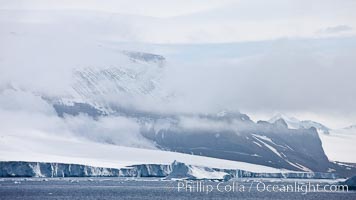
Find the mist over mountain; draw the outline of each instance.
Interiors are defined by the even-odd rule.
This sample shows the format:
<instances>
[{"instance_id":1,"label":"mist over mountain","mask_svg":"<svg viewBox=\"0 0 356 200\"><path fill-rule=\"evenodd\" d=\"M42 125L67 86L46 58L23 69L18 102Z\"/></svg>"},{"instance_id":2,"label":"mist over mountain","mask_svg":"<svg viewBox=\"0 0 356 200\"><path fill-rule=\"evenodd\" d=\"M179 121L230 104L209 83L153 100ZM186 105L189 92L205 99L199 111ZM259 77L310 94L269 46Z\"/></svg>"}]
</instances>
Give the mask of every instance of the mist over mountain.
<instances>
[{"instance_id":1,"label":"mist over mountain","mask_svg":"<svg viewBox=\"0 0 356 200\"><path fill-rule=\"evenodd\" d=\"M195 28L192 33L185 31L203 21L202 26L214 30L202 16L214 16L215 9L166 18L93 10L65 9L61 10L12 8L9 3L0 13L0 107L1 159L12 157L20 158L24 155L36 158L43 158L45 162L54 162L46 159L67 157L73 152L79 152L75 159L85 161L86 147L97 146L101 152L91 152L96 159L110 148L126 148L128 155L131 148L138 148L137 152L158 152L165 151L182 153L190 160L189 154L286 170L316 172L337 173L345 177L355 173L356 167L333 161L355 162L351 157L355 147L346 141L353 141L353 127L347 128L348 134L335 128L353 124L356 119L355 95L356 87L354 83L356 39L352 28L353 22L347 21L352 27L340 31L332 24L325 23L323 27L315 26L313 30L298 37L289 32L277 37L263 37L259 35L242 40L228 39L201 34ZM59 144L71 144L68 151L54 149ZM254 116L262 115L272 119L264 121ZM38 157L39 151L50 153ZM272 116L276 111L287 114ZM193 21L187 20L191 15L196 16ZM170 24L179 24L178 29ZM181 26L184 30L177 32ZM269 23L273 26L273 18Z\"/></svg>"},{"instance_id":2,"label":"mist over mountain","mask_svg":"<svg viewBox=\"0 0 356 200\"><path fill-rule=\"evenodd\" d=\"M84 68L73 71L74 84L68 88L68 93L62 96L48 96L32 91L10 87L3 90L3 95L7 98L11 98L10 94L15 95L27 95L34 99L42 105L39 110L26 109L31 108L33 103L25 105L17 110L10 107L2 108L7 112L12 113L15 118L10 121L19 121L21 117L27 117L35 113L43 118L46 113L53 122L44 125L32 122L28 124L35 131L51 132L56 136L65 136L61 132L65 131L67 136L77 137L103 143L123 146L165 150L255 164L297 171L335 172L347 176L354 171L348 171L342 166L330 162L324 152L317 131L320 128L315 121L310 127L304 126L294 127L290 126L292 119L288 119L282 115L274 117L270 122L254 122L246 115L236 111L223 111L216 113L183 112L179 113L175 110L147 110L147 107L138 107L135 100L148 99L167 107L168 109L171 98L166 98L168 94L160 90L160 72L164 67L161 62L164 58L160 56L154 56L154 62L146 57L152 54L140 53L135 53L135 59L125 53L131 60L130 69L126 66L106 69ZM10 126L10 131L19 131ZM294 119L295 123L305 122ZM130 100L134 104L124 104ZM158 63L156 57L160 58ZM17 98L20 102L24 100Z\"/></svg>"},{"instance_id":3,"label":"mist over mountain","mask_svg":"<svg viewBox=\"0 0 356 200\"><path fill-rule=\"evenodd\" d=\"M319 132L317 133L328 134L330 129L322 124L309 120L303 120L301 121L293 117L289 117L283 114L279 113L280 114L277 114L270 119L269 122L273 123L277 121L278 120L284 120L284 121L290 129L298 129L303 128L308 129L312 127L317 128L315 129Z\"/></svg>"}]
</instances>

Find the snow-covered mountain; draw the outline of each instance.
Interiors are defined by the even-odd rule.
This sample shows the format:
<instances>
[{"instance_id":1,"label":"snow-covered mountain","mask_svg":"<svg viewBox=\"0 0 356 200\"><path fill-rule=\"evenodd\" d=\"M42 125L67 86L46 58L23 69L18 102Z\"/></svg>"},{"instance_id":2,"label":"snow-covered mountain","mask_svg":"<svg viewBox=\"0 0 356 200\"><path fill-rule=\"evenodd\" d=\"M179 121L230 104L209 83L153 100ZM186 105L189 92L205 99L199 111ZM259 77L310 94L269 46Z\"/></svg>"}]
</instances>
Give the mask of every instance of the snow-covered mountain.
<instances>
[{"instance_id":1,"label":"snow-covered mountain","mask_svg":"<svg viewBox=\"0 0 356 200\"><path fill-rule=\"evenodd\" d=\"M96 98L100 96L104 99L109 95L113 95L123 93L130 96L151 96L154 98L160 98L157 93L160 88L159 82L162 74L162 70L164 62L164 57L162 56L139 52L131 52L125 51L125 55L128 55L132 62L118 66L98 67L88 67L77 69L73 72L74 80L72 87L78 96L86 100Z\"/></svg>"},{"instance_id":2,"label":"snow-covered mountain","mask_svg":"<svg viewBox=\"0 0 356 200\"><path fill-rule=\"evenodd\" d=\"M162 56L145 53L131 52L126 51L122 54L129 60L124 63L116 66L75 68L72 72L72 81L64 94L47 96L37 91L26 91L44 100L48 105L53 107L58 116L68 124L70 132L90 140L106 144L122 145L157 149L239 162L297 171L311 171L326 172L335 171L344 175L354 171L345 171L343 167L330 162L324 152L316 128L320 129L324 126L315 127L317 123L292 119L281 116L269 122L253 122L247 115L238 112L224 111L216 114L186 113L161 113L154 110L147 111L139 107L133 106L127 102L145 99L147 102L150 98L156 102L163 102L169 93L160 88L160 77L166 61ZM123 126L115 127L116 117L122 117L130 121L124 121ZM81 121L80 113L93 117L94 121ZM120 135L122 131L127 129L125 123L134 124L124 135ZM20 91L9 88L15 93ZM78 123L76 116L80 119Z\"/></svg>"},{"instance_id":3,"label":"snow-covered mountain","mask_svg":"<svg viewBox=\"0 0 356 200\"><path fill-rule=\"evenodd\" d=\"M308 120L300 120L294 117L290 117L284 114L278 113L269 120L267 120L271 123L273 123L280 119L284 120L290 129L299 129L301 128L308 129L312 127L317 128L315 129L319 132L317 133L329 134L330 129L324 125L320 123L314 121Z\"/></svg>"},{"instance_id":4,"label":"snow-covered mountain","mask_svg":"<svg viewBox=\"0 0 356 200\"><path fill-rule=\"evenodd\" d=\"M282 116L276 117L268 122L254 122L244 113L228 111L216 113L205 113L193 112L187 113L173 112L168 109L163 113L151 107L165 108L165 102L169 101L175 91L166 91L161 81L169 60L165 58L165 54L153 53L145 48L133 46L125 49L125 44L118 44L115 35L124 37L127 30L121 26L136 17L121 18L119 14L78 11L14 11L4 10L0 11L1 38L3 51L0 60L1 67L0 98L0 120L2 124L0 131L0 160L70 163L107 167L122 167L134 164L168 164L176 160L189 164L220 168L243 169L251 171L256 168L263 171L284 169L298 171L336 172L345 175L355 173L355 169L342 166L330 162L324 151L317 131L326 133L330 130L323 125L310 121L301 121ZM201 46L192 52L200 52ZM208 83L202 81L203 88ZM140 18L140 25L145 20ZM200 54L205 58L210 55ZM168 51L175 51L173 47ZM191 103L185 100L184 104Z\"/></svg>"},{"instance_id":5,"label":"snow-covered mountain","mask_svg":"<svg viewBox=\"0 0 356 200\"><path fill-rule=\"evenodd\" d=\"M167 113L160 113L154 110L146 111L138 107L129 106L124 102L128 100L153 98L160 100L164 93L160 93L159 77L163 64L156 59L161 60L162 56L154 56L153 62L149 59L152 54L134 53L134 57L129 56L130 63L121 67L91 67L73 70L73 83L68 90L72 92L64 96L59 95L54 97L39 96L53 107L58 115L69 123L76 119L71 117L81 114L86 114L99 121L100 129L93 135L90 129L84 128L91 124L98 124L94 121L85 122L81 126L69 129L83 137L97 142L121 145L132 144L138 146L134 140L141 141L139 146L182 153L265 166L296 171L311 171L326 172L335 171L344 175L352 172L345 172L343 167L330 162L324 152L316 128L306 126L314 123L299 121L299 128L295 129L298 124L296 119L276 117L274 121L254 123L246 114L237 112L225 111L214 114L191 113L187 114ZM129 132L124 137L115 134L126 126L110 129L117 118L110 119L117 116L126 118L138 126L133 129L137 132L131 136ZM108 117L112 122L105 122ZM146 58L139 59L139 55ZM106 136L107 132L112 135Z\"/></svg>"},{"instance_id":6,"label":"snow-covered mountain","mask_svg":"<svg viewBox=\"0 0 356 200\"><path fill-rule=\"evenodd\" d=\"M163 71L165 60L163 56L141 52L123 51L121 53L130 59L124 64L118 64L117 66L97 67L91 67L77 68L73 70L71 87L68 90L68 94L66 99L60 98L57 100L63 100L59 103L76 102L85 102L98 107L109 109L110 105L117 99L120 98L122 102L136 100L140 98L162 101L167 100L168 93L163 90L160 85L160 81Z\"/></svg>"}]
</instances>

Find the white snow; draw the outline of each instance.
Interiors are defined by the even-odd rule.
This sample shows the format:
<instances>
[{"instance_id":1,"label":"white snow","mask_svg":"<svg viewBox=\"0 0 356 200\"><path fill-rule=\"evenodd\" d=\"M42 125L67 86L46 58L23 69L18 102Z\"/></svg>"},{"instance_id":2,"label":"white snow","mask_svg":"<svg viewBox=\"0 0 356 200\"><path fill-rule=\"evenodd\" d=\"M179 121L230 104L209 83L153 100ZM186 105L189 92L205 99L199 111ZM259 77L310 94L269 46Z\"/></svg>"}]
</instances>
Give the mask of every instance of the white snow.
<instances>
[{"instance_id":1,"label":"white snow","mask_svg":"<svg viewBox=\"0 0 356 200\"><path fill-rule=\"evenodd\" d=\"M356 130L354 129L342 129L340 130L332 130L329 135L321 134L319 134L320 140L321 138L323 148L329 160L333 161L348 162L356 163L356 158L355 154L356 150Z\"/></svg>"},{"instance_id":2,"label":"white snow","mask_svg":"<svg viewBox=\"0 0 356 200\"><path fill-rule=\"evenodd\" d=\"M254 141L252 142L254 143L258 146L261 147L263 146L258 143Z\"/></svg>"},{"instance_id":3,"label":"white snow","mask_svg":"<svg viewBox=\"0 0 356 200\"><path fill-rule=\"evenodd\" d=\"M280 113L278 113L269 120L267 120L271 123L273 123L280 119L283 119L286 123L289 129L298 129L303 128L308 129L312 127L316 128L317 132L320 133L328 134L329 132L329 128L328 128L322 124L319 123L314 121L308 120L300 120L294 117L290 117L284 114Z\"/></svg>"},{"instance_id":4,"label":"white snow","mask_svg":"<svg viewBox=\"0 0 356 200\"><path fill-rule=\"evenodd\" d=\"M282 158L283 158L281 154L273 147L268 144L260 139L259 140L256 136L255 139L256 139L269 149L278 156Z\"/></svg>"},{"instance_id":5,"label":"white snow","mask_svg":"<svg viewBox=\"0 0 356 200\"><path fill-rule=\"evenodd\" d=\"M301 171L306 171L311 172L313 171L308 168L298 163L295 163L295 164L285 159L285 161L289 163L291 165L297 168L303 170Z\"/></svg>"},{"instance_id":6,"label":"white snow","mask_svg":"<svg viewBox=\"0 0 356 200\"><path fill-rule=\"evenodd\" d=\"M275 145L276 145L271 139L266 136L262 136L254 134L252 134L255 139L262 143L264 145L274 153L280 157L283 158L281 154L273 147L262 140L264 140L270 142Z\"/></svg>"}]
</instances>

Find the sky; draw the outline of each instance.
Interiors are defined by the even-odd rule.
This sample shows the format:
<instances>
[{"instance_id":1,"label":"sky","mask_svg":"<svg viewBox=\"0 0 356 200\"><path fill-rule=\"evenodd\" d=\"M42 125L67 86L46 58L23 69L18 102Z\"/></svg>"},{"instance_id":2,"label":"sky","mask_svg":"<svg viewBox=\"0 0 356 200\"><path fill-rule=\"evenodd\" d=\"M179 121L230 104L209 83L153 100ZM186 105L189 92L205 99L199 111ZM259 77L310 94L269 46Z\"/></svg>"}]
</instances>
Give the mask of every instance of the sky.
<instances>
[{"instance_id":1,"label":"sky","mask_svg":"<svg viewBox=\"0 0 356 200\"><path fill-rule=\"evenodd\" d=\"M173 0L166 1L162 0L145 1L145 0L118 1L110 0L78 0L74 1L68 0L57 1L47 0L0 0L0 9L11 10L32 10L53 11L58 10L90 12L103 12L127 16L121 18L127 20L129 27L132 31L130 37L125 37L124 33L107 36L117 40L138 42L161 43L198 43L227 42L265 40L280 38L311 37L325 37L345 35L355 35L356 15L354 11L356 7L356 2L352 0L339 1L335 0L272 0L268 1L250 0ZM108 19L107 23L116 23Z\"/></svg>"},{"instance_id":2,"label":"sky","mask_svg":"<svg viewBox=\"0 0 356 200\"><path fill-rule=\"evenodd\" d=\"M106 0L64 0L60 1L44 0L0 0L0 76L0 89L10 82L34 89L61 94L66 91L70 84L70 71L77 67L119 65L124 63L114 55L118 49L125 49L156 53L165 56L168 62L165 70L164 85L178 94L176 107L182 110L215 111L222 109L237 109L250 115L254 120L271 118L273 114L280 112L302 119L311 119L323 123L332 128L339 128L356 123L356 86L355 82L356 40L356 1L350 0L339 1L335 0L272 0L268 1L248 0L153 0L149 1L141 0L122 1Z\"/></svg>"}]
</instances>

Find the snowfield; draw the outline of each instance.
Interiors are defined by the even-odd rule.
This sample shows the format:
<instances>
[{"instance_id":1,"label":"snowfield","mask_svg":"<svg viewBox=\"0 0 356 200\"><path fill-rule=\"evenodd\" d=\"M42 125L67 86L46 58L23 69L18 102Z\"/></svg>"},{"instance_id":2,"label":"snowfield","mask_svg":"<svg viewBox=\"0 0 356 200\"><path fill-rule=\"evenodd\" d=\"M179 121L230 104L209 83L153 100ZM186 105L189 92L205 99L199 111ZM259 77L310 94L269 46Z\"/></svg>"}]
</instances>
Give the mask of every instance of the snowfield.
<instances>
[{"instance_id":1,"label":"snowfield","mask_svg":"<svg viewBox=\"0 0 356 200\"><path fill-rule=\"evenodd\" d=\"M352 163L356 163L356 156L354 155L356 151L356 147L355 143L356 139L356 129L343 129L339 130L332 130L329 135L321 134L319 134L320 140L321 138L323 148L329 160L334 161L347 162Z\"/></svg>"},{"instance_id":2,"label":"snowfield","mask_svg":"<svg viewBox=\"0 0 356 200\"><path fill-rule=\"evenodd\" d=\"M0 137L0 161L21 161L44 162L74 163L99 167L120 168L136 164L170 164L176 160L177 161L192 165L209 167L213 168L234 169L240 169L255 172L267 172L271 173L278 172L287 172L287 170L273 168L265 166L233 161L185 154L158 150L154 149L144 149L112 145L94 142L82 138L66 137L60 137L38 132L28 132L25 134L2 134Z\"/></svg>"}]
</instances>

